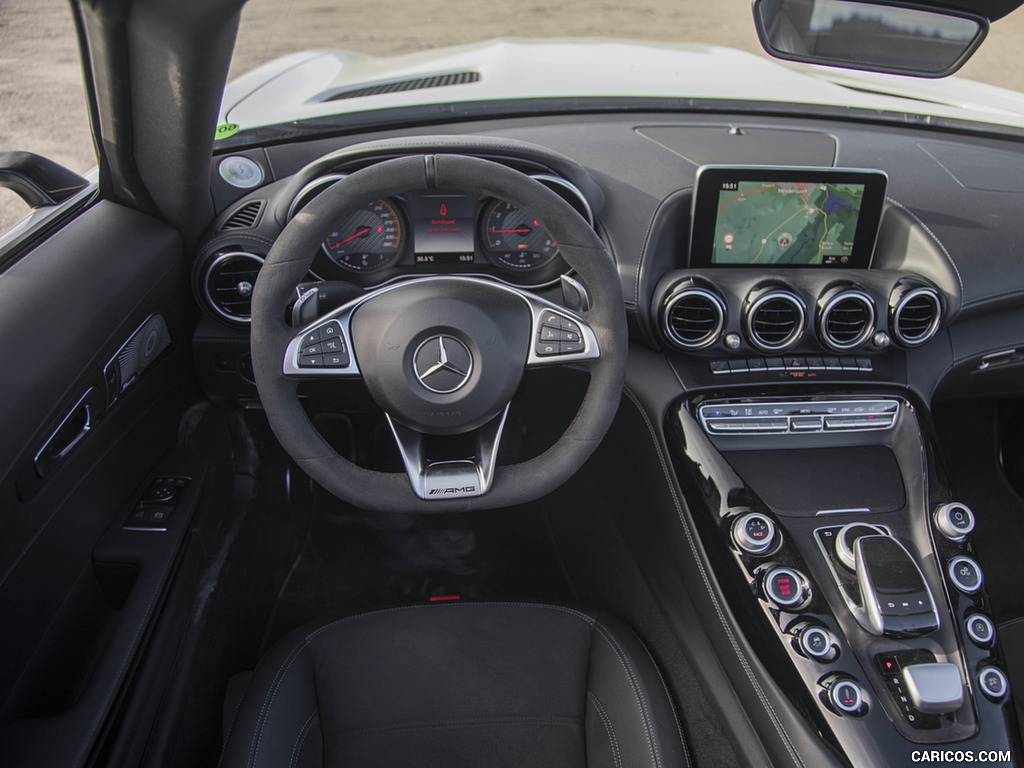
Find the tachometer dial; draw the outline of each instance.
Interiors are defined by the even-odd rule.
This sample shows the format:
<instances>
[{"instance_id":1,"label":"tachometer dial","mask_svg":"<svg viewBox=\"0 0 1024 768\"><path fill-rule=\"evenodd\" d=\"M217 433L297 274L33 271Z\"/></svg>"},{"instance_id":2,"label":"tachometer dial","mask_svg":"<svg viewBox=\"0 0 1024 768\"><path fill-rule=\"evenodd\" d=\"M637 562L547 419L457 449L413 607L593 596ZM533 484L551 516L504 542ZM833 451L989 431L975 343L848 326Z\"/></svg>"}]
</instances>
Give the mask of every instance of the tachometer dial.
<instances>
[{"instance_id":1,"label":"tachometer dial","mask_svg":"<svg viewBox=\"0 0 1024 768\"><path fill-rule=\"evenodd\" d=\"M380 199L348 213L338 221L323 243L323 249L333 262L349 270L364 272L382 268L396 260L401 250L403 230L401 220L393 205L388 201Z\"/></svg>"},{"instance_id":2,"label":"tachometer dial","mask_svg":"<svg viewBox=\"0 0 1024 768\"><path fill-rule=\"evenodd\" d=\"M482 222L484 248L489 258L501 267L517 271L524 271L537 269L550 263L557 256L557 247L554 241L538 221L520 209L504 201L494 201L486 208Z\"/></svg>"}]
</instances>

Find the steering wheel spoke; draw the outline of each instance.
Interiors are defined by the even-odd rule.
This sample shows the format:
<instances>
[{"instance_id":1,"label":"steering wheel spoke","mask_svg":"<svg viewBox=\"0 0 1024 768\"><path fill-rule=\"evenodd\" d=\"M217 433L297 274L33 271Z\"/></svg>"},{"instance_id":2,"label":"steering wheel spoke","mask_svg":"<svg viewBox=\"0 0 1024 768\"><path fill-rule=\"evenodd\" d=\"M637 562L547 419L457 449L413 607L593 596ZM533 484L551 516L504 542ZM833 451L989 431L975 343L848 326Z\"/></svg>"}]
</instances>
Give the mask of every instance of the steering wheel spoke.
<instances>
[{"instance_id":1,"label":"steering wheel spoke","mask_svg":"<svg viewBox=\"0 0 1024 768\"><path fill-rule=\"evenodd\" d=\"M283 375L299 378L321 378L341 376L353 377L361 375L352 349L350 322L350 311L343 310L319 319L291 338L285 350L282 369Z\"/></svg>"},{"instance_id":2,"label":"steering wheel spoke","mask_svg":"<svg viewBox=\"0 0 1024 768\"><path fill-rule=\"evenodd\" d=\"M402 424L386 414L387 419L395 438L413 490L419 498L430 501L478 496L487 492L492 484L500 440L509 409L507 404L500 414L474 431L476 449L472 457L432 459L426 453L426 435Z\"/></svg>"}]
</instances>

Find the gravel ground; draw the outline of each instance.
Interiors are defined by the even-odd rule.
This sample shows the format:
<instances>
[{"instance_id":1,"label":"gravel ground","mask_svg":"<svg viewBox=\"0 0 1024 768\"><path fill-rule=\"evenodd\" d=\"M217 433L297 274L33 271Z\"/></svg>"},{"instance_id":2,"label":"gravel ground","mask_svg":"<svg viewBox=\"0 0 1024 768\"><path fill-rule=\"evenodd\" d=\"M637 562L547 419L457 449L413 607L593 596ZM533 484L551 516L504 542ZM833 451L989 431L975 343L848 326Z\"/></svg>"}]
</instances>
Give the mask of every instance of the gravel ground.
<instances>
[{"instance_id":1,"label":"gravel ground","mask_svg":"<svg viewBox=\"0 0 1024 768\"><path fill-rule=\"evenodd\" d=\"M631 4L615 0L561 0L556 5L527 0L508 10L477 0L381 0L371 3L332 4L331 0L250 0L243 13L243 25L230 75L234 76L292 50L323 47L350 48L382 56L500 36L592 36L709 42L761 53L750 20L749 0L640 0ZM79 61L70 14L65 0L0 0L0 148L29 150L49 157L80 173L89 169L95 161L82 91ZM960 75L1024 92L1024 70L1018 53L1024 36L1024 8L995 24L987 41ZM26 213L26 206L9 190L0 190L0 233Z\"/></svg>"}]
</instances>

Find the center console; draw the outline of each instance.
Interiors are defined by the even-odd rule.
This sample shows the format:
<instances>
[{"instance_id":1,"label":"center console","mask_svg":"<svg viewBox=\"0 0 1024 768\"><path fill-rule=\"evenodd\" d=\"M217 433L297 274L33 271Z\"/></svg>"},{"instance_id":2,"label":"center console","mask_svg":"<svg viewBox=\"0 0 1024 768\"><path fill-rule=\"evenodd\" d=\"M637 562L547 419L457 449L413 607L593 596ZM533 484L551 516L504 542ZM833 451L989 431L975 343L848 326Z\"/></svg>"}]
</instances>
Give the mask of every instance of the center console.
<instances>
[{"instance_id":1,"label":"center console","mask_svg":"<svg viewBox=\"0 0 1024 768\"><path fill-rule=\"evenodd\" d=\"M732 609L753 629L750 640L796 707L856 765L902 765L910 762L914 750L953 749L1009 755L1011 747L1007 680L986 594L983 570L972 547L973 512L950 496L930 460L927 414L904 394L877 393L852 396L694 397L681 402L670 417L677 468L701 536Z\"/></svg>"}]
</instances>

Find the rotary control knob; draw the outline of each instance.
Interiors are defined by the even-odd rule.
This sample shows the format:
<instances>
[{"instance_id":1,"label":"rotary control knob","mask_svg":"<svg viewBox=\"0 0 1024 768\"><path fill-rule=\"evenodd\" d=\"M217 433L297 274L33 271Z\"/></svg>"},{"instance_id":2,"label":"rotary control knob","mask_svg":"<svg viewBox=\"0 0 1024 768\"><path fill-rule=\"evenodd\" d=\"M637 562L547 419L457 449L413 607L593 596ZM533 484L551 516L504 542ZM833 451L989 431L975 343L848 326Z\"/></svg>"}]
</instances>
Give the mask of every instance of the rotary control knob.
<instances>
[{"instance_id":1,"label":"rotary control knob","mask_svg":"<svg viewBox=\"0 0 1024 768\"><path fill-rule=\"evenodd\" d=\"M838 655L834 638L826 628L818 624L810 622L803 622L790 630L795 636L798 650L805 657L824 663L833 661Z\"/></svg>"},{"instance_id":2,"label":"rotary control knob","mask_svg":"<svg viewBox=\"0 0 1024 768\"><path fill-rule=\"evenodd\" d=\"M980 565L970 557L958 556L949 561L947 568L948 575L954 586L961 592L968 595L973 595L981 589L983 582L983 575Z\"/></svg>"},{"instance_id":3,"label":"rotary control knob","mask_svg":"<svg viewBox=\"0 0 1024 768\"><path fill-rule=\"evenodd\" d=\"M733 522L732 533L734 541L741 550L751 555L761 555L765 554L774 548L777 541L777 530L772 520L765 515L757 512L750 512L740 516Z\"/></svg>"},{"instance_id":4,"label":"rotary control knob","mask_svg":"<svg viewBox=\"0 0 1024 768\"><path fill-rule=\"evenodd\" d=\"M995 637L995 628L993 623L989 617L980 613L969 615L965 622L965 631L973 643L982 648L988 648L994 643Z\"/></svg>"},{"instance_id":5,"label":"rotary control knob","mask_svg":"<svg viewBox=\"0 0 1024 768\"><path fill-rule=\"evenodd\" d=\"M863 690L858 682L849 677L836 675L825 679L822 683L827 693L828 701L833 710L841 715L860 716L866 713Z\"/></svg>"},{"instance_id":6,"label":"rotary control knob","mask_svg":"<svg viewBox=\"0 0 1024 768\"><path fill-rule=\"evenodd\" d=\"M761 584L763 593L766 598L780 608L794 608L802 606L810 600L810 593L806 579L796 570L782 566L772 566L763 571Z\"/></svg>"},{"instance_id":7,"label":"rotary control knob","mask_svg":"<svg viewBox=\"0 0 1024 768\"><path fill-rule=\"evenodd\" d=\"M943 536L952 541L963 541L975 528L975 518L972 511L966 505L959 503L950 503L939 506L934 513L935 526Z\"/></svg>"},{"instance_id":8,"label":"rotary control knob","mask_svg":"<svg viewBox=\"0 0 1024 768\"><path fill-rule=\"evenodd\" d=\"M878 526L871 524L856 522L845 525L841 528L835 539L835 553L840 562L852 571L856 569L854 549L857 539L870 535L888 535L886 531Z\"/></svg>"},{"instance_id":9,"label":"rotary control knob","mask_svg":"<svg viewBox=\"0 0 1024 768\"><path fill-rule=\"evenodd\" d=\"M981 690L988 699L997 703L1002 701L1006 698L1009 688L1009 683L1004 673L1000 669L990 666L985 666L980 669L978 673L978 680Z\"/></svg>"}]
</instances>

